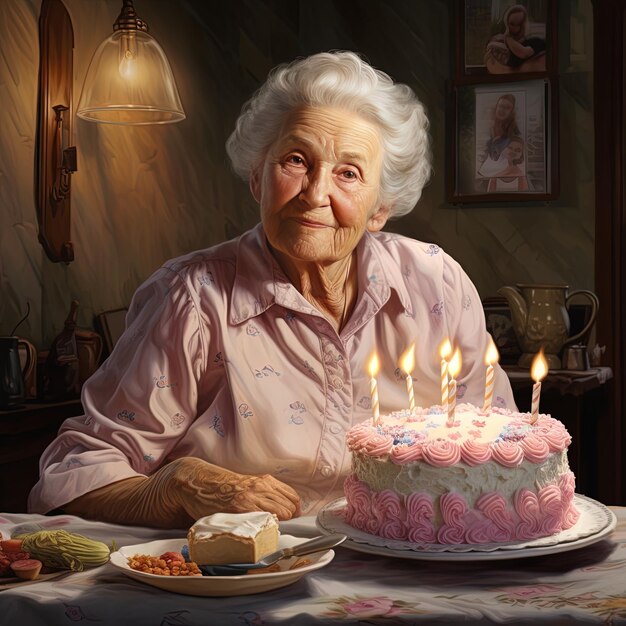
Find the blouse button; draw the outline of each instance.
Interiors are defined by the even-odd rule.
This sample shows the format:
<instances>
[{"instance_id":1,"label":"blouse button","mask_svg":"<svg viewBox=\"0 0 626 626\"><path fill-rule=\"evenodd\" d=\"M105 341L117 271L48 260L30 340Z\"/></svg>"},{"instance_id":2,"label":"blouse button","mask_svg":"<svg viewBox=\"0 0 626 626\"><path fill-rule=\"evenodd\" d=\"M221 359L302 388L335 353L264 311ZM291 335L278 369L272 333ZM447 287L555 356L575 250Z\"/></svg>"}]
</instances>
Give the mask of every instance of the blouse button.
<instances>
[{"instance_id":1,"label":"blouse button","mask_svg":"<svg viewBox=\"0 0 626 626\"><path fill-rule=\"evenodd\" d=\"M328 466L323 466L320 471L323 477L327 478L331 476L333 473L332 467Z\"/></svg>"},{"instance_id":2,"label":"blouse button","mask_svg":"<svg viewBox=\"0 0 626 626\"><path fill-rule=\"evenodd\" d=\"M339 425L334 423L330 425L329 429L332 434L337 434L341 432L342 431L342 427Z\"/></svg>"}]
</instances>

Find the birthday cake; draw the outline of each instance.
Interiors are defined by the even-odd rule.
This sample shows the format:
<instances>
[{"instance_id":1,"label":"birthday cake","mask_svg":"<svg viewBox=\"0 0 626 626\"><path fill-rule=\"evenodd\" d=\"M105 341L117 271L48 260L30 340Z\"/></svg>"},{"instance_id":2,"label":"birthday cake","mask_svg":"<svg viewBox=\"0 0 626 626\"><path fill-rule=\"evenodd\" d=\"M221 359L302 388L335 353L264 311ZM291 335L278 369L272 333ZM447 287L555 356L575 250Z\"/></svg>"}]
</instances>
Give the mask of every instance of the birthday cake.
<instances>
[{"instance_id":1,"label":"birthday cake","mask_svg":"<svg viewBox=\"0 0 626 626\"><path fill-rule=\"evenodd\" d=\"M561 421L540 413L534 423L529 413L520 413L494 407L488 413L466 403L456 406L453 423L439 407L401 411L384 416L375 426L371 420L355 426L347 433L347 445L352 454L352 468L344 486L346 499L345 518L348 524L369 534L421 544L479 544L528 540L551 535L573 526L580 515L574 505L575 478L569 467L567 453L571 438Z\"/></svg>"}]
</instances>

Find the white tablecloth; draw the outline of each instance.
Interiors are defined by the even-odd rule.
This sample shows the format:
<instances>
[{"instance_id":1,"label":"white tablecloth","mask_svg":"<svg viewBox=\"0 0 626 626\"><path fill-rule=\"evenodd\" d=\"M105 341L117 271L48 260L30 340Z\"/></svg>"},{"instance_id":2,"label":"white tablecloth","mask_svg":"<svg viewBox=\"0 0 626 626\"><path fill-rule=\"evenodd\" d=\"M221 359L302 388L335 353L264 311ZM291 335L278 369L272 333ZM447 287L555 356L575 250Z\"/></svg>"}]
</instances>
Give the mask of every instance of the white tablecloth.
<instances>
[{"instance_id":1,"label":"white tablecloth","mask_svg":"<svg viewBox=\"0 0 626 626\"><path fill-rule=\"evenodd\" d=\"M516 624L626 624L626 508L612 506L619 523L611 536L590 546L558 554L514 560L483 562L438 562L410 560L365 554L340 546L331 565L311 573L288 587L260 594L218 598L189 596L162 591L134 580L109 565L53 579L7 587L0 585L0 624L15 626L52 626L77 624L175 626L241 626L341 624ZM118 547L184 535L184 530L167 531L90 522L71 516L0 514L0 530L6 538L16 525L31 521L52 529L63 528ZM311 517L284 523L282 531L292 535L311 536L319 534Z\"/></svg>"}]
</instances>

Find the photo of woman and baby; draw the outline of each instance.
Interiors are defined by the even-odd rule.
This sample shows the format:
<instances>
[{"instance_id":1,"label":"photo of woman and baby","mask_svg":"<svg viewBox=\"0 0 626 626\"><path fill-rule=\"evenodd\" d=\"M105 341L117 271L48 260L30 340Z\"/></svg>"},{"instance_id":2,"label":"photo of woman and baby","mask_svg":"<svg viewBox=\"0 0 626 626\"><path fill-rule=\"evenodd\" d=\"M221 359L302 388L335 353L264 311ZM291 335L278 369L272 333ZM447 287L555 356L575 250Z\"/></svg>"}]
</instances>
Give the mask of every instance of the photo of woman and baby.
<instances>
[{"instance_id":1,"label":"photo of woman and baby","mask_svg":"<svg viewBox=\"0 0 626 626\"><path fill-rule=\"evenodd\" d=\"M489 193L525 191L529 189L526 173L524 126L525 94L521 91L517 96L511 92L495 96L495 106L483 100L494 100L494 94L477 95L477 132L488 121L488 138L481 150L477 141L477 174L480 179L488 179L486 191ZM479 118L481 111L488 114L487 120ZM518 119L518 109L522 114Z\"/></svg>"}]
</instances>

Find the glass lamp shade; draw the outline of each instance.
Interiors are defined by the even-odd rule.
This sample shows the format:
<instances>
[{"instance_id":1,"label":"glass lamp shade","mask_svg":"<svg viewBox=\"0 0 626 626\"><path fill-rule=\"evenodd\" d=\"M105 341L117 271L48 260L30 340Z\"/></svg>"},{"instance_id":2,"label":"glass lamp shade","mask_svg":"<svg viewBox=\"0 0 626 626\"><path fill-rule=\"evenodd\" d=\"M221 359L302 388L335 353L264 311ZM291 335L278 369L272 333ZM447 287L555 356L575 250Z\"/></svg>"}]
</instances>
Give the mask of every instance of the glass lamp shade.
<instances>
[{"instance_id":1,"label":"glass lamp shade","mask_svg":"<svg viewBox=\"0 0 626 626\"><path fill-rule=\"evenodd\" d=\"M77 116L85 120L103 123L137 125L174 123L186 118L167 57L155 39L146 32L139 30L117 30L99 45L90 63L78 106Z\"/></svg>"}]
</instances>

